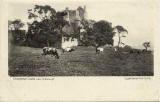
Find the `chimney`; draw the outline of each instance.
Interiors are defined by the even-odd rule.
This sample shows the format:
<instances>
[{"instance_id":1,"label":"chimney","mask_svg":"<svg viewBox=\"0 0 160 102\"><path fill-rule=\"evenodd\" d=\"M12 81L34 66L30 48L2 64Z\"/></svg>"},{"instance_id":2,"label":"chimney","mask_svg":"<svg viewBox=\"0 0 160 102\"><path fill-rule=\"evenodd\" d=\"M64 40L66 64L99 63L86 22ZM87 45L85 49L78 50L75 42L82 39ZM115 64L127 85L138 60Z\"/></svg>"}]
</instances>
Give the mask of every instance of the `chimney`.
<instances>
[{"instance_id":1,"label":"chimney","mask_svg":"<svg viewBox=\"0 0 160 102\"><path fill-rule=\"evenodd\" d=\"M79 12L80 11L76 10L76 18L79 18Z\"/></svg>"},{"instance_id":2,"label":"chimney","mask_svg":"<svg viewBox=\"0 0 160 102\"><path fill-rule=\"evenodd\" d=\"M84 5L84 19L87 19L87 14L86 9L86 5Z\"/></svg>"},{"instance_id":3,"label":"chimney","mask_svg":"<svg viewBox=\"0 0 160 102\"><path fill-rule=\"evenodd\" d=\"M70 25L70 21L69 12L69 7L66 7L65 11L67 12L66 18L66 22L67 20Z\"/></svg>"}]
</instances>

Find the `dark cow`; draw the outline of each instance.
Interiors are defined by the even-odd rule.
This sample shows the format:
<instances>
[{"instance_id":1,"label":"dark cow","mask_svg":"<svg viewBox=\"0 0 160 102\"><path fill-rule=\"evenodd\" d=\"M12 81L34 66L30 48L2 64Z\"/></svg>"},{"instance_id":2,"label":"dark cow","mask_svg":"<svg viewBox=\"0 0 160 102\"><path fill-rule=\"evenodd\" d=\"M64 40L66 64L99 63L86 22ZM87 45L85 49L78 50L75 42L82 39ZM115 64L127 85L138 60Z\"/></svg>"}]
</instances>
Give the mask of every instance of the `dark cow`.
<instances>
[{"instance_id":1,"label":"dark cow","mask_svg":"<svg viewBox=\"0 0 160 102\"><path fill-rule=\"evenodd\" d=\"M44 47L43 50L43 55L48 55L55 56L58 60L59 58L59 56L56 48L46 47Z\"/></svg>"}]
</instances>

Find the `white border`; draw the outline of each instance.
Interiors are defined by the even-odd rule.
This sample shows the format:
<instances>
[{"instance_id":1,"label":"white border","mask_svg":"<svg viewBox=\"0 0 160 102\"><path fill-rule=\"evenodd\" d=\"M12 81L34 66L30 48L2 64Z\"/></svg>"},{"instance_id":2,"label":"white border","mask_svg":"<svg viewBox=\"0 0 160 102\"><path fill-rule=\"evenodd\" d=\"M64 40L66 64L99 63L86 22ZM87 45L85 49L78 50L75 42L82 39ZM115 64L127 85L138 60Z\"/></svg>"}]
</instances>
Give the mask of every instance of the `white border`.
<instances>
[{"instance_id":1,"label":"white border","mask_svg":"<svg viewBox=\"0 0 160 102\"><path fill-rule=\"evenodd\" d=\"M138 78L136 77L107 77L109 76L103 77L54 77L53 76L54 80L42 80L44 81L38 80L13 80L13 78L9 77L8 74L8 21L7 16L8 18L7 11L7 1L1 0L1 3L0 8L1 6L0 25L1 29L0 30L0 65L0 101L17 101L72 101L159 101L159 97L160 95L159 90L160 82L159 84L160 74L160 67L159 69L160 63L159 59L160 45L160 39L159 41L160 35L160 23L158 23L158 21L160 22L160 1L156 0L151 0L156 3L157 3L157 8L155 12L159 12L155 15L155 19L157 19L157 22L155 26L154 39L155 37L154 48L154 76L150 77L137 77L140 78L144 78L135 80L134 79L128 80L125 79L128 78ZM13 2L17 1L18 2L27 2L33 1L31 0L24 1L20 0L15 0L11 2ZM46 0L38 0L38 2L49 2ZM121 0L124 1L133 1L131 0ZM53 0L49 0L50 3ZM63 2L67 0L61 0ZM149 78L150 79L145 79L145 78Z\"/></svg>"}]
</instances>

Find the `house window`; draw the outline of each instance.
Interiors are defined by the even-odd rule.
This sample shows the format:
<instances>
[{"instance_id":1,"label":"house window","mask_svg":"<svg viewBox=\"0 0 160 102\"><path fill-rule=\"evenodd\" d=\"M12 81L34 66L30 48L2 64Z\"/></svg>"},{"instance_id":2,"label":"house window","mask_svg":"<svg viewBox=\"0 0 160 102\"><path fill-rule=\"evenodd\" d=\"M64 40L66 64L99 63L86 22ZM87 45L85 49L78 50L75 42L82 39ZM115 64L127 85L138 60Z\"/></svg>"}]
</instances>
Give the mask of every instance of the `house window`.
<instances>
[{"instance_id":1,"label":"house window","mask_svg":"<svg viewBox=\"0 0 160 102\"><path fill-rule=\"evenodd\" d=\"M74 41L74 38L71 38L71 41Z\"/></svg>"}]
</instances>

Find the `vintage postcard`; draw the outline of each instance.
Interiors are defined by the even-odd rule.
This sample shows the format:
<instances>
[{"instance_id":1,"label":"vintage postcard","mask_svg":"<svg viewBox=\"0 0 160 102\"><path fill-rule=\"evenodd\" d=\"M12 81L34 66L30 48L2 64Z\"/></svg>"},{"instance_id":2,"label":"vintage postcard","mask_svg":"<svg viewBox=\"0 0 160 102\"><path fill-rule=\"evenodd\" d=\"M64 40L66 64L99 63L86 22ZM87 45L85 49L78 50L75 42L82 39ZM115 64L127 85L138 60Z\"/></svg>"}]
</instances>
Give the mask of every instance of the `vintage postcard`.
<instances>
[{"instance_id":1,"label":"vintage postcard","mask_svg":"<svg viewBox=\"0 0 160 102\"><path fill-rule=\"evenodd\" d=\"M147 1L141 4L133 1L124 3L120 1L119 6L116 1L104 2L100 2L94 6L95 2L91 2L83 3L72 2L61 3L53 1L53 4L37 4L10 2L8 4L8 53L8 72L9 76L79 76L154 76L154 59L153 61L154 55L154 34L153 36L155 19L151 19L155 17L152 5L147 5Z\"/></svg>"},{"instance_id":2,"label":"vintage postcard","mask_svg":"<svg viewBox=\"0 0 160 102\"><path fill-rule=\"evenodd\" d=\"M36 0L29 0L25 1L19 0L1 0L1 16L0 20L1 24L0 41L1 46L0 51L1 62L2 68L0 77L0 90L0 101L17 101L15 102L24 101L73 101L71 102L80 101L94 101L92 102L101 101L152 101L159 101L160 90L158 86L160 77L159 62L159 50L160 16L160 2L157 0Z\"/></svg>"}]
</instances>

